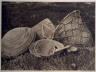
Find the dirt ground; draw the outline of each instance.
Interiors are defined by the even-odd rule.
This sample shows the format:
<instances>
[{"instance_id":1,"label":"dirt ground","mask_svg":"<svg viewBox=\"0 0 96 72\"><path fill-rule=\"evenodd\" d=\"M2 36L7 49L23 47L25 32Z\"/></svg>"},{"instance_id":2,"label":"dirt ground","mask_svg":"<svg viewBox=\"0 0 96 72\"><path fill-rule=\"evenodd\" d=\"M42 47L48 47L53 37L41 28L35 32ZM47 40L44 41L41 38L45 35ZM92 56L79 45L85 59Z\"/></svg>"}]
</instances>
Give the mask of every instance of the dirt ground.
<instances>
[{"instance_id":1,"label":"dirt ground","mask_svg":"<svg viewBox=\"0 0 96 72\"><path fill-rule=\"evenodd\" d=\"M95 50L94 46L95 34L95 3L53 3L36 3L38 2L32 3L19 3L13 2L7 3L9 2L3 2L2 5L2 37L10 30L17 27L32 27L37 24L41 21L46 18L48 18L52 21L54 25L58 25L59 23L66 15L74 10L80 10L81 15L84 20L85 20L86 24L91 32L92 33L93 41L93 46L87 48L85 47L77 47L78 49L78 51L69 53L65 50L60 53L54 55L49 57L43 57L39 58L35 57L28 52L30 51L27 51L24 53L18 56L13 58L9 58L5 59L6 58L1 58L1 69L4 70L95 70Z\"/></svg>"}]
</instances>

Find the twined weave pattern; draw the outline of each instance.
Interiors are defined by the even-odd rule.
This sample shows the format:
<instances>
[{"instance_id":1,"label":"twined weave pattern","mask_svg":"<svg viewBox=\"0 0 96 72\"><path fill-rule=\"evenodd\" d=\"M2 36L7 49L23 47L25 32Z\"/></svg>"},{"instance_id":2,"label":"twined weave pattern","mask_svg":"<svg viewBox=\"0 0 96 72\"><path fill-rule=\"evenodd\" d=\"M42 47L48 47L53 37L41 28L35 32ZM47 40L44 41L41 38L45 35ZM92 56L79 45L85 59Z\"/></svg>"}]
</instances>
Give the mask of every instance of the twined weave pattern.
<instances>
[{"instance_id":1,"label":"twined weave pattern","mask_svg":"<svg viewBox=\"0 0 96 72\"><path fill-rule=\"evenodd\" d=\"M1 45L2 49L1 48L2 52L2 56L4 57L5 56L11 57L9 56L16 56L20 54L21 54L26 51L31 43L34 42L35 38L35 34L33 30L31 28L25 27L18 27L20 28L16 28L11 30L7 33L5 35L2 39L2 47Z\"/></svg>"},{"instance_id":2,"label":"twined weave pattern","mask_svg":"<svg viewBox=\"0 0 96 72\"><path fill-rule=\"evenodd\" d=\"M82 19L80 15L80 11L78 10L76 10L66 16L60 23L57 27L56 31L55 32L54 38L58 40L59 39L60 40L61 38L61 42L64 44L71 44L72 45L81 44L86 46L87 45L91 45L92 43L92 37L91 33L85 23Z\"/></svg>"}]
</instances>

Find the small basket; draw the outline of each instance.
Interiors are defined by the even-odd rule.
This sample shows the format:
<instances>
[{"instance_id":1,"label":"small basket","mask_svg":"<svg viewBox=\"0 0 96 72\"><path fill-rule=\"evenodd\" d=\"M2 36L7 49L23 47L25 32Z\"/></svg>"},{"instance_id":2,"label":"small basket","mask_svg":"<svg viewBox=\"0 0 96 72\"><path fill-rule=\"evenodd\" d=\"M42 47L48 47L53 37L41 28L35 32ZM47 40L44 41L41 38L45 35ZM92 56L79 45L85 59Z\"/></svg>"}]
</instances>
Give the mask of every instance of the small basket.
<instances>
[{"instance_id":1,"label":"small basket","mask_svg":"<svg viewBox=\"0 0 96 72\"><path fill-rule=\"evenodd\" d=\"M47 18L43 20L39 23L33 27L32 28L37 34L40 38L40 39L44 39L48 38L49 39L53 39L54 34L55 30L55 28L52 22Z\"/></svg>"}]
</instances>

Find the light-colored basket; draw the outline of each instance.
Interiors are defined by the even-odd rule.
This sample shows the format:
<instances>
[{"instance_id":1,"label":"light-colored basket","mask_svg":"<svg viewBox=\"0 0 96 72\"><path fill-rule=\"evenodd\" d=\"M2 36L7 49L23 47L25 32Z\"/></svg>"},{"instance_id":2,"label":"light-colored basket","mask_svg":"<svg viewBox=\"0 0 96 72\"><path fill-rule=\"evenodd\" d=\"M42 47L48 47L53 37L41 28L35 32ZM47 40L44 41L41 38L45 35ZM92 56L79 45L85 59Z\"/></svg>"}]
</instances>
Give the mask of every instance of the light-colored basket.
<instances>
[{"instance_id":1,"label":"light-colored basket","mask_svg":"<svg viewBox=\"0 0 96 72\"><path fill-rule=\"evenodd\" d=\"M52 55L56 52L58 52L70 47L70 45L66 46L65 46L61 43L57 41L50 39L41 39L37 41L36 41L30 45L29 50L30 54L34 54L32 55L39 57L44 56L48 56Z\"/></svg>"},{"instance_id":2,"label":"light-colored basket","mask_svg":"<svg viewBox=\"0 0 96 72\"><path fill-rule=\"evenodd\" d=\"M10 57L16 56L20 54L21 54L27 50L28 50L29 45L33 42L34 42L35 38L35 33L31 28L25 27L18 27L20 28L15 28L7 32L2 39L2 40L1 44L2 42L1 46L2 58L3 56Z\"/></svg>"},{"instance_id":3,"label":"light-colored basket","mask_svg":"<svg viewBox=\"0 0 96 72\"><path fill-rule=\"evenodd\" d=\"M52 22L47 18L43 20L39 23L33 27L32 28L38 35L41 39L47 38L52 39L53 39L54 34L55 30L55 28Z\"/></svg>"}]
</instances>

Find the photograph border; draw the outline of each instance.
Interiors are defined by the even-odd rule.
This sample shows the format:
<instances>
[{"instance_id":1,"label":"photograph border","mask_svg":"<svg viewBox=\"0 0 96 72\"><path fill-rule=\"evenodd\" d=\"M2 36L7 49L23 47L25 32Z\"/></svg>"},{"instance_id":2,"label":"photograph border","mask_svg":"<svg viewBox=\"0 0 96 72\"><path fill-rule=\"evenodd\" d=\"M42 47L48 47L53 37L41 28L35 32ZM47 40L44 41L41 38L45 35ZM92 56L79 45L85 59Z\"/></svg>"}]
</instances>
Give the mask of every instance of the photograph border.
<instances>
[{"instance_id":1,"label":"photograph border","mask_svg":"<svg viewBox=\"0 0 96 72\"><path fill-rule=\"evenodd\" d=\"M1 32L2 26L2 1L7 2L17 2L15 1L24 2L95 2L95 18L96 16L96 0L50 0L52 1L48 0L1 0L0 3L0 24L1 24L0 28L0 32L3 33ZM63 70L59 71L61 70L52 70L54 71L50 70L42 70L44 71L39 70L42 72L95 72L95 71L89 70L81 70L83 71L79 70L76 70L73 71L71 70L72 71L68 70L61 71ZM12 72L10 71L14 72L12 71L16 72L20 71L21 72L37 72L39 71L31 70L23 70L25 71L21 70L1 70L1 72ZM95 50L95 70L96 70L96 48ZM0 65L1 63L1 51L0 53ZM95 19L95 29L96 27L96 17ZM1 43L0 44L0 52L1 50ZM96 43L95 41L95 46L96 44ZM96 28L95 31L96 33ZM1 35L0 33L0 37ZM95 37L96 38L96 34ZM0 41L1 42L1 38ZM96 41L96 39L94 40ZM1 69L1 65L0 67Z\"/></svg>"}]
</instances>

